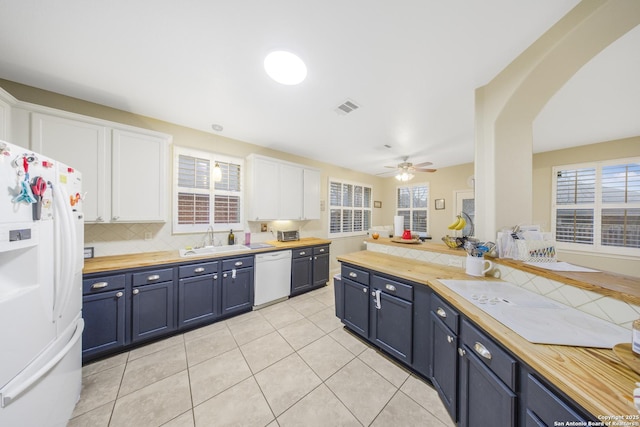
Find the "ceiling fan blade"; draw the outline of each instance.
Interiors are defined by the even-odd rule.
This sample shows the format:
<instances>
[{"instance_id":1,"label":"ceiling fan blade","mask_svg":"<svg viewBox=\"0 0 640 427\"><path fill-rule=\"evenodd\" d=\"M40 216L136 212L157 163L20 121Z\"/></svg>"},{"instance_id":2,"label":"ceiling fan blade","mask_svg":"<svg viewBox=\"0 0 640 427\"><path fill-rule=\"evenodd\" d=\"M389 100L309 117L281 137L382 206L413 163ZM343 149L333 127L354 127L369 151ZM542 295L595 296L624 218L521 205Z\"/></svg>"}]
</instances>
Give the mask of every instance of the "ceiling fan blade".
<instances>
[{"instance_id":1,"label":"ceiling fan blade","mask_svg":"<svg viewBox=\"0 0 640 427\"><path fill-rule=\"evenodd\" d=\"M414 167L419 168L432 165L434 163L430 162L425 162L421 163L413 165Z\"/></svg>"},{"instance_id":2,"label":"ceiling fan blade","mask_svg":"<svg viewBox=\"0 0 640 427\"><path fill-rule=\"evenodd\" d=\"M437 170L438 169L421 168L416 168L415 171L420 172L436 172Z\"/></svg>"},{"instance_id":3,"label":"ceiling fan blade","mask_svg":"<svg viewBox=\"0 0 640 427\"><path fill-rule=\"evenodd\" d=\"M396 166L383 166L386 168L391 168L395 169L398 167Z\"/></svg>"}]
</instances>

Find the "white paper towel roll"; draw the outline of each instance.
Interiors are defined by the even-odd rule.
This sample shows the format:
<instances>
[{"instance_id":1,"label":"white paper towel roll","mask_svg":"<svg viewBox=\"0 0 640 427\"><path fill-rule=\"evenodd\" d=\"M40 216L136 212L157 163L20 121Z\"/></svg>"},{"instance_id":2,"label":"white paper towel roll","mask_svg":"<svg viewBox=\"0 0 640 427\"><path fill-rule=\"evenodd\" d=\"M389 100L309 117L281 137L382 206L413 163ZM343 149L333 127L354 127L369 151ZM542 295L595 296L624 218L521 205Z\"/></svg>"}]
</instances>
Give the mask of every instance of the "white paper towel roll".
<instances>
[{"instance_id":1,"label":"white paper towel roll","mask_svg":"<svg viewBox=\"0 0 640 427\"><path fill-rule=\"evenodd\" d=\"M394 216L394 236L399 236L401 237L404 231L404 217L402 216Z\"/></svg>"}]
</instances>

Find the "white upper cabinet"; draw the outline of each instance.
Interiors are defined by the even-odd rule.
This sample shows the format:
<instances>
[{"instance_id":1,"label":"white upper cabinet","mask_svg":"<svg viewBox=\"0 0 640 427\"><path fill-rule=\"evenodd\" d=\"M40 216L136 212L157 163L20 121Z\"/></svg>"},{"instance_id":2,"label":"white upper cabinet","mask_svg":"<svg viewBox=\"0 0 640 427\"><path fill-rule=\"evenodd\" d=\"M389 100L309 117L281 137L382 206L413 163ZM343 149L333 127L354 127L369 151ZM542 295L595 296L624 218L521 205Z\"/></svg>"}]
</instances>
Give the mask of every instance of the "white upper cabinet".
<instances>
[{"instance_id":1,"label":"white upper cabinet","mask_svg":"<svg viewBox=\"0 0 640 427\"><path fill-rule=\"evenodd\" d=\"M11 134L10 130L11 120L11 110L12 106L15 102L15 98L14 98L7 92L0 88L0 140L11 142Z\"/></svg>"},{"instance_id":2,"label":"white upper cabinet","mask_svg":"<svg viewBox=\"0 0 640 427\"><path fill-rule=\"evenodd\" d=\"M321 175L319 170L313 169L304 169L303 174L303 219L308 220L316 220L320 219L320 203L321 181Z\"/></svg>"},{"instance_id":3,"label":"white upper cabinet","mask_svg":"<svg viewBox=\"0 0 640 427\"><path fill-rule=\"evenodd\" d=\"M320 191L320 171L297 164L257 155L251 155L247 157L248 191L248 221L319 219ZM306 175L308 178L309 186L307 187Z\"/></svg>"},{"instance_id":4,"label":"white upper cabinet","mask_svg":"<svg viewBox=\"0 0 640 427\"><path fill-rule=\"evenodd\" d=\"M125 222L166 222L165 207L167 202L166 195L167 160L167 142L166 138L134 132L115 129L112 132L112 187L111 191L112 209L112 221Z\"/></svg>"},{"instance_id":5,"label":"white upper cabinet","mask_svg":"<svg viewBox=\"0 0 640 427\"><path fill-rule=\"evenodd\" d=\"M59 112L66 117L33 112L31 116L31 148L75 168L82 173L83 185L85 223L133 222L166 222L167 158L170 136L142 129L131 128L97 119L93 122L88 118L82 116L78 119L69 113Z\"/></svg>"}]
</instances>

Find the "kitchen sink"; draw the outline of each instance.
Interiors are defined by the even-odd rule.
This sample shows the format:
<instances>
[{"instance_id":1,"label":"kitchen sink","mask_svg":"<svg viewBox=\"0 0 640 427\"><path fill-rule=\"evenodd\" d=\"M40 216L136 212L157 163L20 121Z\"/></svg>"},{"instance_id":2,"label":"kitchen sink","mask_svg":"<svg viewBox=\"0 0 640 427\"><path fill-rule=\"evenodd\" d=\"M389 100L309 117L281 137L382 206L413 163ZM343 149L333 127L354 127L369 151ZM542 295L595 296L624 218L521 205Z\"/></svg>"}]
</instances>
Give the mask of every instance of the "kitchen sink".
<instances>
[{"instance_id":1,"label":"kitchen sink","mask_svg":"<svg viewBox=\"0 0 640 427\"><path fill-rule=\"evenodd\" d=\"M179 252L181 257L186 257L199 256L220 254L250 250L250 248L246 246L242 245L232 245L228 246L209 246L201 248L191 249L180 249Z\"/></svg>"},{"instance_id":2,"label":"kitchen sink","mask_svg":"<svg viewBox=\"0 0 640 427\"><path fill-rule=\"evenodd\" d=\"M438 280L443 284L527 340L534 343L588 347L611 348L618 343L629 342L631 331L612 323L563 304L544 296L522 288L508 282L463 280Z\"/></svg>"}]
</instances>

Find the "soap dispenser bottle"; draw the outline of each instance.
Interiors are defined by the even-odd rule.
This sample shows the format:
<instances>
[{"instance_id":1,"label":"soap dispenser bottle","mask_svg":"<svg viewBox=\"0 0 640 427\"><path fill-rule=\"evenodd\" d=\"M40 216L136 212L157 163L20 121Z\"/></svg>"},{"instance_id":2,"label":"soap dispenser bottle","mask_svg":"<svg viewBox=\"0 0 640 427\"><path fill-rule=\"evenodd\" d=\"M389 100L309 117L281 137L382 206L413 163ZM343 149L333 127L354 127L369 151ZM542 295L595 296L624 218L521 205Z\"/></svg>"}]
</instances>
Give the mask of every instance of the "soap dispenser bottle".
<instances>
[{"instance_id":1,"label":"soap dispenser bottle","mask_svg":"<svg viewBox=\"0 0 640 427\"><path fill-rule=\"evenodd\" d=\"M235 243L235 237L233 233L233 230L231 229L229 234L228 237L228 245L234 245Z\"/></svg>"}]
</instances>

